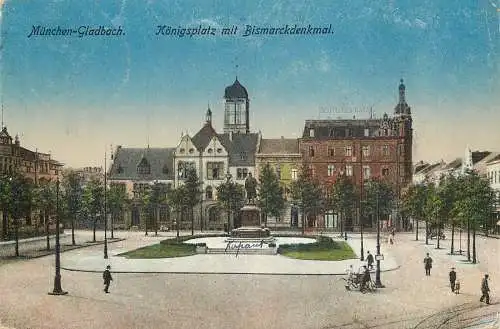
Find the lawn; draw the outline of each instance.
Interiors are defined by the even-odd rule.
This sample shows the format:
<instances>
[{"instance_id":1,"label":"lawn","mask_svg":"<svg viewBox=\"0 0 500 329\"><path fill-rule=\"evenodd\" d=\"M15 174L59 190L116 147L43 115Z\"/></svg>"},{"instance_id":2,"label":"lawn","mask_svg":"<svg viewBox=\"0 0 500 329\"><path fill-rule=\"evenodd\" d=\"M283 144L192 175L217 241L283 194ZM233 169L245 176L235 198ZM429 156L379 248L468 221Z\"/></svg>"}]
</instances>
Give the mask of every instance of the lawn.
<instances>
[{"instance_id":1,"label":"lawn","mask_svg":"<svg viewBox=\"0 0 500 329\"><path fill-rule=\"evenodd\" d=\"M196 254L196 246L188 244L180 243L176 243L164 244L161 243L133 250L119 255L127 258L136 259L166 258L179 257L188 256Z\"/></svg>"},{"instance_id":2,"label":"lawn","mask_svg":"<svg viewBox=\"0 0 500 329\"><path fill-rule=\"evenodd\" d=\"M342 241L338 242L334 241L330 238L320 237L316 243L310 244L297 244L283 245L279 247L278 253L284 256L297 259L306 260L337 261L356 258L355 254L348 244Z\"/></svg>"}]
</instances>

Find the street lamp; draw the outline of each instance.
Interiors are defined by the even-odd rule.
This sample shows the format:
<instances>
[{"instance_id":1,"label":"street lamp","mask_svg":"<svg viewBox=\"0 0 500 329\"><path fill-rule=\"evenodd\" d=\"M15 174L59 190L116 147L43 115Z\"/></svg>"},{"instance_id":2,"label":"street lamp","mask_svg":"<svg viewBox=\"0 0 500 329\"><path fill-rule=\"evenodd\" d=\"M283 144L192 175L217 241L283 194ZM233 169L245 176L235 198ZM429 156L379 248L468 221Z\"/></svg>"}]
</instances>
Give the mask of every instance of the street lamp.
<instances>
[{"instance_id":1,"label":"street lamp","mask_svg":"<svg viewBox=\"0 0 500 329\"><path fill-rule=\"evenodd\" d=\"M104 173L104 259L108 259L108 254L107 235L107 161L106 163L107 157L106 152L105 152Z\"/></svg>"},{"instance_id":2,"label":"street lamp","mask_svg":"<svg viewBox=\"0 0 500 329\"><path fill-rule=\"evenodd\" d=\"M19 258L19 236L18 232L19 220L16 213L12 212L11 213L15 226L15 256ZM12 190L13 190L14 200L19 200L18 189L18 187L16 183L13 179L14 178L10 177L9 180L10 185Z\"/></svg>"},{"instance_id":3,"label":"street lamp","mask_svg":"<svg viewBox=\"0 0 500 329\"><path fill-rule=\"evenodd\" d=\"M229 171L228 171L226 175L226 180L227 186L230 190L228 203L227 220L227 233L231 232L230 231L230 221L231 205L233 196L232 195L233 191L232 190L232 181L231 183L232 176Z\"/></svg>"},{"instance_id":4,"label":"street lamp","mask_svg":"<svg viewBox=\"0 0 500 329\"><path fill-rule=\"evenodd\" d=\"M384 288L385 286L381 284L380 275L380 261L381 257L380 250L380 226L379 205L379 186L377 186L376 203L377 226L377 252L376 259L377 263L376 268L376 280L375 285L379 288Z\"/></svg>"},{"instance_id":5,"label":"street lamp","mask_svg":"<svg viewBox=\"0 0 500 329\"><path fill-rule=\"evenodd\" d=\"M362 216L360 208L358 208L359 215L360 221L360 226L361 244L361 254L360 261L364 261L364 246L363 229L363 216Z\"/></svg>"},{"instance_id":6,"label":"street lamp","mask_svg":"<svg viewBox=\"0 0 500 329\"><path fill-rule=\"evenodd\" d=\"M57 178L56 189L56 231L55 254L55 272L54 287L52 292L49 292L49 295L66 295L68 292L62 290L61 284L60 263L60 249L59 228L60 224L59 203L59 187L60 183L59 178Z\"/></svg>"}]
</instances>

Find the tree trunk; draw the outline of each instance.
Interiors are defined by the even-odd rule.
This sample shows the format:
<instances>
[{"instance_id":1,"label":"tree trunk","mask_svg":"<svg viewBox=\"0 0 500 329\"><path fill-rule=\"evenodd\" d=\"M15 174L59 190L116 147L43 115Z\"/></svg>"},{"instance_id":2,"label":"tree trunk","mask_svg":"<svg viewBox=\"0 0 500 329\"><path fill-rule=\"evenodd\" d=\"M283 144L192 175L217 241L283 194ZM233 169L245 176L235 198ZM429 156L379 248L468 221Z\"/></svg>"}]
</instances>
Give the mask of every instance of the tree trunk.
<instances>
[{"instance_id":1,"label":"tree trunk","mask_svg":"<svg viewBox=\"0 0 500 329\"><path fill-rule=\"evenodd\" d=\"M425 244L428 245L428 239L429 235L428 226L428 221L426 218L425 223Z\"/></svg>"},{"instance_id":2,"label":"tree trunk","mask_svg":"<svg viewBox=\"0 0 500 329\"><path fill-rule=\"evenodd\" d=\"M4 208L2 211L2 236L3 240L7 240L8 224L8 215L6 210Z\"/></svg>"},{"instance_id":3,"label":"tree trunk","mask_svg":"<svg viewBox=\"0 0 500 329\"><path fill-rule=\"evenodd\" d=\"M96 227L97 221L95 217L94 216L93 223L93 242L96 242Z\"/></svg>"},{"instance_id":4,"label":"tree trunk","mask_svg":"<svg viewBox=\"0 0 500 329\"><path fill-rule=\"evenodd\" d=\"M473 256L472 263L475 264L476 264L477 260L476 255L476 225L473 225L472 230L473 230L472 243L472 258Z\"/></svg>"},{"instance_id":5,"label":"tree trunk","mask_svg":"<svg viewBox=\"0 0 500 329\"><path fill-rule=\"evenodd\" d=\"M467 258L469 262L471 260L470 245L470 221L471 220L467 219Z\"/></svg>"},{"instance_id":6,"label":"tree trunk","mask_svg":"<svg viewBox=\"0 0 500 329\"><path fill-rule=\"evenodd\" d=\"M177 234L176 233L177 241L179 241L179 229L180 213L180 209L179 211L178 209L177 214L176 228Z\"/></svg>"},{"instance_id":7,"label":"tree trunk","mask_svg":"<svg viewBox=\"0 0 500 329\"><path fill-rule=\"evenodd\" d=\"M416 232L416 241L418 241L418 235L419 231L418 226L418 222L419 222L417 218L414 222L415 222L415 225L414 225Z\"/></svg>"},{"instance_id":8,"label":"tree trunk","mask_svg":"<svg viewBox=\"0 0 500 329\"><path fill-rule=\"evenodd\" d=\"M194 236L194 207L192 207L190 208L191 224L191 235Z\"/></svg>"},{"instance_id":9,"label":"tree trunk","mask_svg":"<svg viewBox=\"0 0 500 329\"><path fill-rule=\"evenodd\" d=\"M148 221L150 214L150 212L148 211L145 212L144 220L145 232L145 236L148 236Z\"/></svg>"},{"instance_id":10,"label":"tree trunk","mask_svg":"<svg viewBox=\"0 0 500 329\"><path fill-rule=\"evenodd\" d=\"M75 221L74 217L72 217L71 222L71 226L72 240L72 244L73 246L76 245L75 238Z\"/></svg>"},{"instance_id":11,"label":"tree trunk","mask_svg":"<svg viewBox=\"0 0 500 329\"><path fill-rule=\"evenodd\" d=\"M303 208L301 211L302 230L302 235L305 235L305 216Z\"/></svg>"},{"instance_id":12,"label":"tree trunk","mask_svg":"<svg viewBox=\"0 0 500 329\"><path fill-rule=\"evenodd\" d=\"M454 236L455 228L455 224L456 223L452 222L451 243L450 254L454 255Z\"/></svg>"},{"instance_id":13,"label":"tree trunk","mask_svg":"<svg viewBox=\"0 0 500 329\"><path fill-rule=\"evenodd\" d=\"M155 207L155 228L154 226L155 232L155 236L159 235L158 234L158 224L159 208L157 207Z\"/></svg>"},{"instance_id":14,"label":"tree trunk","mask_svg":"<svg viewBox=\"0 0 500 329\"><path fill-rule=\"evenodd\" d=\"M441 230L440 226L441 226L440 220L438 220L437 235L437 249L440 249L440 236Z\"/></svg>"},{"instance_id":15,"label":"tree trunk","mask_svg":"<svg viewBox=\"0 0 500 329\"><path fill-rule=\"evenodd\" d=\"M48 252L50 249L50 231L49 220L47 211L44 211L44 216L46 232L46 248Z\"/></svg>"},{"instance_id":16,"label":"tree trunk","mask_svg":"<svg viewBox=\"0 0 500 329\"><path fill-rule=\"evenodd\" d=\"M16 257L19 257L19 219L15 219L15 254Z\"/></svg>"}]
</instances>

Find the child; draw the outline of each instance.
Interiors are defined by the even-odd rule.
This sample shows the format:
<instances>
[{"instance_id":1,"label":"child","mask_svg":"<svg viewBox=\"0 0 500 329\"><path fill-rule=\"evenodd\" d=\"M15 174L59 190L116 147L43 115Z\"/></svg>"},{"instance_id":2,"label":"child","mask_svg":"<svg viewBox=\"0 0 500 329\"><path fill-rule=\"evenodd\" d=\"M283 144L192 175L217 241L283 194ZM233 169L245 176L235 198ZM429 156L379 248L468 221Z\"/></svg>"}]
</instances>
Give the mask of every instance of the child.
<instances>
[{"instance_id":1,"label":"child","mask_svg":"<svg viewBox=\"0 0 500 329\"><path fill-rule=\"evenodd\" d=\"M460 283L457 279L455 282L454 290L455 294L459 294L460 288Z\"/></svg>"}]
</instances>

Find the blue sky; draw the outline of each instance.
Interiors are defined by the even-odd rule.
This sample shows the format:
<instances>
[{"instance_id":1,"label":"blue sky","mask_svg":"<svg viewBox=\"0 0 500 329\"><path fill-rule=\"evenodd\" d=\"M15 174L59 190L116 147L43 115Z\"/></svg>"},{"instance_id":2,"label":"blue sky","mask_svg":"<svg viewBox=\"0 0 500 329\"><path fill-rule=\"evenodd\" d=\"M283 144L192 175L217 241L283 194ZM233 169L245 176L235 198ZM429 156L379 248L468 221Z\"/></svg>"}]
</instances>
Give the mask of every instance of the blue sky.
<instances>
[{"instance_id":1,"label":"blue sky","mask_svg":"<svg viewBox=\"0 0 500 329\"><path fill-rule=\"evenodd\" d=\"M261 130L264 137L296 137L302 134L304 120L328 117L319 108L364 108L372 106L376 115L392 112L397 100L397 87L401 76L406 80L408 103L412 106L415 126L415 160L445 160L462 155L467 144L473 148L500 151L499 13L497 0L417 1L214 1L49 1L5 1L2 12L1 90L5 111L5 120L11 134L20 133L22 145L50 152L57 158L71 166L100 165L105 150L111 145L138 146L175 146L183 130L193 134L200 128L207 103L211 104L216 128L222 128L223 92L225 87L233 82L236 74L249 91L251 102L251 128L255 131ZM270 26L296 25L332 26L335 33L327 35L230 36L178 37L155 35L157 25L192 27L200 25L218 28L236 25L241 30L247 25ZM125 35L112 37L67 37L41 36L28 38L33 25L68 28L83 26L122 26ZM349 113L336 113L329 115L347 117ZM358 117L368 116L359 112Z\"/></svg>"}]
</instances>

